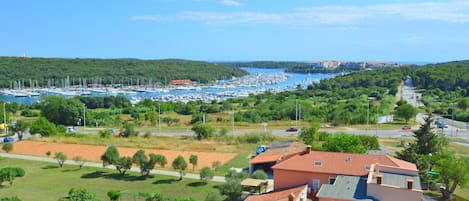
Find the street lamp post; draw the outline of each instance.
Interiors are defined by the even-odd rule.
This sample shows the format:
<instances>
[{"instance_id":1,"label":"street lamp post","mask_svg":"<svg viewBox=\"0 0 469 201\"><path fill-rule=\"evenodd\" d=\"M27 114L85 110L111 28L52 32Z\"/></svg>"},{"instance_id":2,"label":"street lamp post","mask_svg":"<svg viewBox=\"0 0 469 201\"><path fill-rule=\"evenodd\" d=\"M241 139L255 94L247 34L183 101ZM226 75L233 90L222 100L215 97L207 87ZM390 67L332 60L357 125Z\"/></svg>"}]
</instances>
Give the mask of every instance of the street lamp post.
<instances>
[{"instance_id":1,"label":"street lamp post","mask_svg":"<svg viewBox=\"0 0 469 201\"><path fill-rule=\"evenodd\" d=\"M367 101L368 100L367 116L367 131L369 128L369 123L370 109L370 102L376 98L374 97L368 97Z\"/></svg>"},{"instance_id":2,"label":"street lamp post","mask_svg":"<svg viewBox=\"0 0 469 201\"><path fill-rule=\"evenodd\" d=\"M3 115L4 125L4 129L5 135L9 134L7 132L6 117L6 104L7 103L3 102Z\"/></svg>"}]
</instances>

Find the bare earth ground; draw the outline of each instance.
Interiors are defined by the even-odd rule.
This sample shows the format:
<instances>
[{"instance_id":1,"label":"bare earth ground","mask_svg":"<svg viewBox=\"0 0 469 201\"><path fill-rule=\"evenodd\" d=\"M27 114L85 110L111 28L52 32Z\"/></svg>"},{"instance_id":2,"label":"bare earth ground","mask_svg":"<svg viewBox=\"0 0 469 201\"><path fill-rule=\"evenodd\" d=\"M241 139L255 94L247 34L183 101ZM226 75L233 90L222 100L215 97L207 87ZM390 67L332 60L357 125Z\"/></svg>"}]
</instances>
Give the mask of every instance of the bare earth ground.
<instances>
[{"instance_id":1,"label":"bare earth ground","mask_svg":"<svg viewBox=\"0 0 469 201\"><path fill-rule=\"evenodd\" d=\"M14 148L11 153L17 154L39 156L44 157L47 151L51 151L51 158L57 152L62 152L67 155L68 159L71 160L78 155L83 159L88 161L101 162L100 157L105 151L108 148L104 146L89 145L69 144L62 144L46 142L20 141L14 144ZM152 153L164 155L167 159L169 168L171 166L171 162L179 155L183 156L188 164L188 169L192 169L192 165L189 164L189 156L192 154L198 156L198 164L195 169L200 169L205 166L211 167L214 161L219 161L222 165L234 158L238 154L232 153L220 153L180 151L165 150L143 149L146 155ZM118 149L120 156L128 156L132 157L134 153L138 151L138 148L122 148L118 147Z\"/></svg>"}]
</instances>

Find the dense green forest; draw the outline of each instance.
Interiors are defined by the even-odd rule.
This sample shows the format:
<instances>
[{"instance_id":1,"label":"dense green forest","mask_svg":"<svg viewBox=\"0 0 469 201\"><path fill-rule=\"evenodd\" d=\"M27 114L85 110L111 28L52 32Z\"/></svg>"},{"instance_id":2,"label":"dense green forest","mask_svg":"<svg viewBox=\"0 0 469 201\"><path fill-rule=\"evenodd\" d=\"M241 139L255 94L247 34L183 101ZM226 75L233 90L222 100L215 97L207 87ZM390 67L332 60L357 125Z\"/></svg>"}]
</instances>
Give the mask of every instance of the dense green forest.
<instances>
[{"instance_id":1,"label":"dense green forest","mask_svg":"<svg viewBox=\"0 0 469 201\"><path fill-rule=\"evenodd\" d=\"M437 64L429 65L422 67L418 67L413 70L411 75L417 88L422 89L423 97L423 101L426 106L430 108L436 113L449 117L453 117L457 120L469 122L469 114L468 110L469 100L469 60L459 61Z\"/></svg>"},{"instance_id":2,"label":"dense green forest","mask_svg":"<svg viewBox=\"0 0 469 201\"><path fill-rule=\"evenodd\" d=\"M155 83L166 84L172 80L177 79L189 79L196 82L205 83L212 81L245 75L247 73L240 69L223 66L206 62L173 59L157 60L117 59L85 59L77 58L73 59L55 58L34 58L12 57L0 57L0 88L6 87L10 87L11 83L20 80L28 87L30 83L29 80L37 81L40 86L46 86L48 82L63 83L63 79L69 77L69 81L78 84L80 80L86 80L86 83L111 84L123 84L130 85Z\"/></svg>"},{"instance_id":3,"label":"dense green forest","mask_svg":"<svg viewBox=\"0 0 469 201\"><path fill-rule=\"evenodd\" d=\"M327 69L322 67L316 66L318 65L313 63L299 62L292 62L284 61L286 62L276 61L255 61L251 62L221 62L217 64L231 67L240 68L244 67L267 68L281 68L285 69L285 72L298 73L337 73L342 72L357 71L361 70L361 66L340 66L334 69Z\"/></svg>"}]
</instances>

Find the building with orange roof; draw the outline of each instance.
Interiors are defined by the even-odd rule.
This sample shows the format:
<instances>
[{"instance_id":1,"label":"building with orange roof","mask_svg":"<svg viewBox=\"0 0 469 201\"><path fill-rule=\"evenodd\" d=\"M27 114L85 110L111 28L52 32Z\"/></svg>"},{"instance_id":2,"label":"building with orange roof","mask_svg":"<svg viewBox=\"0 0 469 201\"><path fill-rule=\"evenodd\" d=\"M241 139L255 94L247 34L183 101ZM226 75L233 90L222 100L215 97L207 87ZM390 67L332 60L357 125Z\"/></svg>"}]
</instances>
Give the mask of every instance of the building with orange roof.
<instances>
[{"instance_id":1,"label":"building with orange roof","mask_svg":"<svg viewBox=\"0 0 469 201\"><path fill-rule=\"evenodd\" d=\"M247 197L244 201L306 201L307 197L307 185L300 185L300 186L288 189L282 191L266 193L267 194L255 195L251 195Z\"/></svg>"},{"instance_id":2,"label":"building with orange roof","mask_svg":"<svg viewBox=\"0 0 469 201\"><path fill-rule=\"evenodd\" d=\"M274 191L280 192L300 185L306 185L308 189L308 193L309 197L322 201L328 201L332 200L339 201L362 199L367 200L379 200L383 201L392 199L392 193L399 193L403 196L401 200L420 200L422 194L416 165L387 155L375 155L344 153L313 151L308 145L307 150L291 157L278 163L272 167L274 179ZM380 176L381 180L376 179ZM409 185L408 181L412 181Z\"/></svg>"},{"instance_id":3,"label":"building with orange roof","mask_svg":"<svg viewBox=\"0 0 469 201\"><path fill-rule=\"evenodd\" d=\"M174 80L170 81L170 83L168 84L173 85L191 85L193 82L190 80L186 79L184 80Z\"/></svg>"},{"instance_id":4,"label":"building with orange roof","mask_svg":"<svg viewBox=\"0 0 469 201\"><path fill-rule=\"evenodd\" d=\"M296 141L287 141L283 142L275 142L265 146L265 151L260 153L254 157L250 160L249 173L252 174L256 170L262 170L267 173L269 177L272 177L272 171L271 167L279 162L299 153L303 152L306 145L302 142Z\"/></svg>"}]
</instances>

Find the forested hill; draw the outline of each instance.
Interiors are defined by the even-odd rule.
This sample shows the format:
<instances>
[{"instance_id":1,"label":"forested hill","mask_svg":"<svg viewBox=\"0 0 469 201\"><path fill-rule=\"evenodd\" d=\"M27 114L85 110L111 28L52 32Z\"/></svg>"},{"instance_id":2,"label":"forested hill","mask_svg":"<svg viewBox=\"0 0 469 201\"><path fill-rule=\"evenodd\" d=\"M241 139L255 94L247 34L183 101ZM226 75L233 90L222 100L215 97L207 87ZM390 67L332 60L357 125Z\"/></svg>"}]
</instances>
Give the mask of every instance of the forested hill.
<instances>
[{"instance_id":1,"label":"forested hill","mask_svg":"<svg viewBox=\"0 0 469 201\"><path fill-rule=\"evenodd\" d=\"M244 67L266 68L285 68L285 69L302 67L303 68L310 67L311 65L312 64L302 62L274 61L253 61L251 62L219 62L218 64L224 65L227 66L239 68Z\"/></svg>"},{"instance_id":2,"label":"forested hill","mask_svg":"<svg viewBox=\"0 0 469 201\"><path fill-rule=\"evenodd\" d=\"M11 82L21 80L29 87L29 80L37 81L41 86L45 86L50 79L60 80L69 77L70 81L74 80L78 83L78 79L86 79L89 84L98 81L102 84L121 83L127 83L131 80L134 85L139 80L140 84L148 84L150 80L153 82L167 83L172 80L177 79L188 79L203 83L220 79L228 79L234 76L241 76L248 73L238 68L232 68L216 64L205 62L173 59L157 60L117 59L84 59L78 58L74 59L54 58L34 58L12 57L0 57L0 88L9 87Z\"/></svg>"},{"instance_id":3,"label":"forested hill","mask_svg":"<svg viewBox=\"0 0 469 201\"><path fill-rule=\"evenodd\" d=\"M463 61L459 61L437 64L433 64L420 67L416 67L412 72L412 77L416 87L423 89L439 89L445 91L453 91L459 89L463 90L464 95L469 95L469 60L465 60Z\"/></svg>"},{"instance_id":4,"label":"forested hill","mask_svg":"<svg viewBox=\"0 0 469 201\"><path fill-rule=\"evenodd\" d=\"M324 68L317 65L317 63L296 62L288 61L255 61L251 62L219 62L218 64L226 66L239 68L244 67L267 68L281 68L285 69L285 72L298 73L337 73L342 72L357 71L361 70L361 67L356 65L342 65L335 68Z\"/></svg>"}]
</instances>

